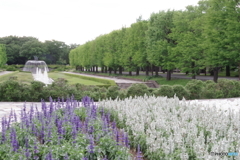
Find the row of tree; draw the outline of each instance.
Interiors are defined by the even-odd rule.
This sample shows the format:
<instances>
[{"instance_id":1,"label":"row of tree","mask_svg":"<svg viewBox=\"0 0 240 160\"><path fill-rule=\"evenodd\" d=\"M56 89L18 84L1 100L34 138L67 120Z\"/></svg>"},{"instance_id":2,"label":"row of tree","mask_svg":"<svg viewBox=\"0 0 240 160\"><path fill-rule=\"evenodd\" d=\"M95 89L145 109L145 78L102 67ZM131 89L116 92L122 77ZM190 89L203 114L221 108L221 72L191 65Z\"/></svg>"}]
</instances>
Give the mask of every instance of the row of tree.
<instances>
[{"instance_id":1,"label":"row of tree","mask_svg":"<svg viewBox=\"0 0 240 160\"><path fill-rule=\"evenodd\" d=\"M75 44L68 45L63 42L54 40L48 40L44 42L39 41L37 38L31 37L22 37L12 36L8 36L6 37L1 37L0 40L0 44L5 44L6 48L7 59L7 64L24 64L28 60L34 59L34 55L35 56L39 57L40 60L44 60L48 64L69 64L69 54L70 50L75 48L79 45Z\"/></svg>"},{"instance_id":2,"label":"row of tree","mask_svg":"<svg viewBox=\"0 0 240 160\"><path fill-rule=\"evenodd\" d=\"M6 52L6 48L4 44L0 44L0 67L4 65L5 63L6 65L7 59Z\"/></svg>"},{"instance_id":3,"label":"row of tree","mask_svg":"<svg viewBox=\"0 0 240 160\"><path fill-rule=\"evenodd\" d=\"M185 72L191 72L193 80L201 69L208 67L213 69L214 77L214 81L217 82L219 69L225 66L229 72L229 66L240 66L240 24L239 20L240 14L240 0L202 0L195 6L187 6L184 11L161 11L158 13L153 13L147 21L140 18L128 28L123 28L101 36L78 47L70 52L69 57L71 65L77 66L81 69L84 67L96 71L97 66L111 70L122 72L122 68L129 71L137 71L137 75L140 68L144 68L148 73L149 67L156 68L156 75L160 66L167 70L167 79L171 80L171 73L173 69L178 68Z\"/></svg>"}]
</instances>

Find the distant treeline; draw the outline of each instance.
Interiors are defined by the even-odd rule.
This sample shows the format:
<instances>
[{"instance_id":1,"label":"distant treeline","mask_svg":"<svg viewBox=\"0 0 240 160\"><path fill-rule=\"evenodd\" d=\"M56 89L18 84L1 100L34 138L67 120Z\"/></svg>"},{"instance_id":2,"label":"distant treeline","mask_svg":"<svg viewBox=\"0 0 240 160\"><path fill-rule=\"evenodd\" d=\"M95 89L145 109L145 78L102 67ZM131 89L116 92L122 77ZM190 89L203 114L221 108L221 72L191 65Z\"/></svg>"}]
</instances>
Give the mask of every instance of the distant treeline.
<instances>
[{"instance_id":1,"label":"distant treeline","mask_svg":"<svg viewBox=\"0 0 240 160\"><path fill-rule=\"evenodd\" d=\"M148 70L153 68L156 72L160 66L168 72L167 80L171 80L171 73L173 69L177 68L185 72L191 73L194 79L201 69L211 68L216 83L217 81L219 68L226 68L228 77L230 74L230 68L240 66L240 33L240 25L239 20L240 14L239 1L219 0L201 0L197 6L187 6L184 11L161 11L157 13L153 13L148 20L142 20L140 16L135 24L134 22L129 28L124 27L118 30L115 30L105 35L101 35L95 39L84 44L70 51L69 58L70 64L82 70L84 68L96 71L98 65L103 69L121 73L123 68L131 73L131 71L139 71L139 69L144 69L148 75Z\"/></svg>"},{"instance_id":2,"label":"distant treeline","mask_svg":"<svg viewBox=\"0 0 240 160\"><path fill-rule=\"evenodd\" d=\"M44 60L48 64L69 64L69 54L70 50L75 48L79 45L75 44L68 45L63 42L54 40L48 40L44 42L39 41L37 38L31 37L22 37L12 36L9 36L5 37L1 37L0 40L0 44L4 44L6 49L7 60L7 64L25 64L26 60L34 59L34 56L38 56L39 60Z\"/></svg>"}]
</instances>

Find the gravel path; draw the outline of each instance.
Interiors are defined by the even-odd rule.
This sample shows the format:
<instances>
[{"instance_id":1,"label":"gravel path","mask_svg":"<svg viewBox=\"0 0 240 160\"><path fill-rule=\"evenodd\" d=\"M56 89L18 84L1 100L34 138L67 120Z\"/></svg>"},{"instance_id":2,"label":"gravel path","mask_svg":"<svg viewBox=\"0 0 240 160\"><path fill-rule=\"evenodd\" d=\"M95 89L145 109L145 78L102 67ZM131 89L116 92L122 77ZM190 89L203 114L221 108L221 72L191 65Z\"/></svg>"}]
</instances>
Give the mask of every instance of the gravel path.
<instances>
[{"instance_id":1,"label":"gravel path","mask_svg":"<svg viewBox=\"0 0 240 160\"><path fill-rule=\"evenodd\" d=\"M0 77L2 75L8 74L13 72L11 71L1 71L0 73Z\"/></svg>"}]
</instances>

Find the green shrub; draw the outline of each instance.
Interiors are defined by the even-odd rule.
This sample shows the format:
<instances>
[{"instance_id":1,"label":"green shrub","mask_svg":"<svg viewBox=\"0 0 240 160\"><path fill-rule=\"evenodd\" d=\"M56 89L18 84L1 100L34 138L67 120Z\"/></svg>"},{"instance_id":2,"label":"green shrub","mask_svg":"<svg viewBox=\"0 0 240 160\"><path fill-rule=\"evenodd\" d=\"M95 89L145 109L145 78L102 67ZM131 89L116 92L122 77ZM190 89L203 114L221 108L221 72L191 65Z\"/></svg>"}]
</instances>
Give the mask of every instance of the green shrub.
<instances>
[{"instance_id":1,"label":"green shrub","mask_svg":"<svg viewBox=\"0 0 240 160\"><path fill-rule=\"evenodd\" d=\"M123 89L119 91L119 95L118 98L122 100L126 98L127 96L127 90L125 89Z\"/></svg>"},{"instance_id":2,"label":"green shrub","mask_svg":"<svg viewBox=\"0 0 240 160\"><path fill-rule=\"evenodd\" d=\"M21 101L23 89L22 85L16 81L12 80L10 80L5 82L0 85L0 97L1 101L13 101L18 102L16 101Z\"/></svg>"},{"instance_id":3,"label":"green shrub","mask_svg":"<svg viewBox=\"0 0 240 160\"><path fill-rule=\"evenodd\" d=\"M113 99L115 99L119 96L119 92L120 88L117 86L110 86L108 89L107 93L107 97L110 98L111 96L111 99L115 100Z\"/></svg>"},{"instance_id":4,"label":"green shrub","mask_svg":"<svg viewBox=\"0 0 240 160\"><path fill-rule=\"evenodd\" d=\"M224 96L224 95L221 89L220 90L220 86L216 83L208 83L204 89L203 88L202 94L203 95L201 95L203 99L210 99L219 98L223 98Z\"/></svg>"},{"instance_id":5,"label":"green shrub","mask_svg":"<svg viewBox=\"0 0 240 160\"><path fill-rule=\"evenodd\" d=\"M133 96L131 97L138 96L144 96L144 94L145 94L149 95L148 86L146 84L140 83L134 83L136 84L132 84L127 90L127 97Z\"/></svg>"},{"instance_id":6,"label":"green shrub","mask_svg":"<svg viewBox=\"0 0 240 160\"><path fill-rule=\"evenodd\" d=\"M153 92L158 88L148 88L149 95L152 95L150 96L154 95Z\"/></svg>"},{"instance_id":7,"label":"green shrub","mask_svg":"<svg viewBox=\"0 0 240 160\"><path fill-rule=\"evenodd\" d=\"M6 71L17 71L18 70L15 66L11 65L10 65L6 67Z\"/></svg>"},{"instance_id":8,"label":"green shrub","mask_svg":"<svg viewBox=\"0 0 240 160\"><path fill-rule=\"evenodd\" d=\"M205 84L206 85L210 83L216 83L212 80L208 80L204 82Z\"/></svg>"},{"instance_id":9,"label":"green shrub","mask_svg":"<svg viewBox=\"0 0 240 160\"><path fill-rule=\"evenodd\" d=\"M206 84L202 81L200 80L192 80L188 82L185 87L189 92L190 93L190 97L188 98L193 99L200 99L201 97L202 90L203 90Z\"/></svg>"},{"instance_id":10,"label":"green shrub","mask_svg":"<svg viewBox=\"0 0 240 160\"><path fill-rule=\"evenodd\" d=\"M159 88L152 93L156 96L167 96L169 98L174 97L173 87L169 85L161 85L163 86L159 86L161 87Z\"/></svg>"},{"instance_id":11,"label":"green shrub","mask_svg":"<svg viewBox=\"0 0 240 160\"><path fill-rule=\"evenodd\" d=\"M184 96L185 99L189 99L189 93L185 88L184 86L180 85L174 85L172 86L173 88L174 95L175 93L177 97L181 100L182 100Z\"/></svg>"},{"instance_id":12,"label":"green shrub","mask_svg":"<svg viewBox=\"0 0 240 160\"><path fill-rule=\"evenodd\" d=\"M234 86L235 88L231 91L232 97L240 97L240 81L232 81L234 82Z\"/></svg>"},{"instance_id":13,"label":"green shrub","mask_svg":"<svg viewBox=\"0 0 240 160\"><path fill-rule=\"evenodd\" d=\"M44 98L45 97L44 94L45 96L43 89L44 91L44 88L45 84L39 81L32 81L30 87L31 99L30 97L31 101L35 101L37 102Z\"/></svg>"},{"instance_id":14,"label":"green shrub","mask_svg":"<svg viewBox=\"0 0 240 160\"><path fill-rule=\"evenodd\" d=\"M223 93L224 97L225 98L229 98L234 97L236 90L235 92L236 88L235 85L233 81L228 79L219 79L217 84L218 84Z\"/></svg>"}]
</instances>

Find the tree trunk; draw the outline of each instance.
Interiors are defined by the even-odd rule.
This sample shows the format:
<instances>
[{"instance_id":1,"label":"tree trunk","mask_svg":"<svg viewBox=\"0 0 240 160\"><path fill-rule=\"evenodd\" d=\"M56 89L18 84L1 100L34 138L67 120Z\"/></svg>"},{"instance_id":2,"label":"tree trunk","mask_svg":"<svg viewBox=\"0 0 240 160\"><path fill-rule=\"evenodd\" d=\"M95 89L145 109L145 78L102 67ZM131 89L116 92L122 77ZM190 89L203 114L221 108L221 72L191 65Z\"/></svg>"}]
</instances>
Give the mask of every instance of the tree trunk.
<instances>
[{"instance_id":1,"label":"tree trunk","mask_svg":"<svg viewBox=\"0 0 240 160\"><path fill-rule=\"evenodd\" d=\"M196 75L194 73L192 76L192 79L196 79Z\"/></svg>"},{"instance_id":2,"label":"tree trunk","mask_svg":"<svg viewBox=\"0 0 240 160\"><path fill-rule=\"evenodd\" d=\"M137 67L136 72L137 77L139 74L139 67Z\"/></svg>"},{"instance_id":3,"label":"tree trunk","mask_svg":"<svg viewBox=\"0 0 240 160\"><path fill-rule=\"evenodd\" d=\"M149 76L149 66L146 66L146 76Z\"/></svg>"},{"instance_id":4,"label":"tree trunk","mask_svg":"<svg viewBox=\"0 0 240 160\"><path fill-rule=\"evenodd\" d=\"M129 71L129 76L132 76L132 71Z\"/></svg>"},{"instance_id":5,"label":"tree trunk","mask_svg":"<svg viewBox=\"0 0 240 160\"><path fill-rule=\"evenodd\" d=\"M92 72L95 72L95 66L92 67Z\"/></svg>"},{"instance_id":6,"label":"tree trunk","mask_svg":"<svg viewBox=\"0 0 240 160\"><path fill-rule=\"evenodd\" d=\"M191 65L192 69L192 79L196 79L196 74L194 69L195 65L194 61L193 63L192 61L192 67Z\"/></svg>"},{"instance_id":7,"label":"tree trunk","mask_svg":"<svg viewBox=\"0 0 240 160\"><path fill-rule=\"evenodd\" d=\"M123 69L120 65L119 70L119 74L122 75L122 71Z\"/></svg>"},{"instance_id":8,"label":"tree trunk","mask_svg":"<svg viewBox=\"0 0 240 160\"><path fill-rule=\"evenodd\" d=\"M104 68L105 68L105 73L107 73L108 69L106 65Z\"/></svg>"},{"instance_id":9,"label":"tree trunk","mask_svg":"<svg viewBox=\"0 0 240 160\"><path fill-rule=\"evenodd\" d=\"M104 73L104 66L101 66L101 73Z\"/></svg>"},{"instance_id":10,"label":"tree trunk","mask_svg":"<svg viewBox=\"0 0 240 160\"><path fill-rule=\"evenodd\" d=\"M207 68L203 69L205 70L205 77L207 74Z\"/></svg>"},{"instance_id":11,"label":"tree trunk","mask_svg":"<svg viewBox=\"0 0 240 160\"><path fill-rule=\"evenodd\" d=\"M112 72L112 68L110 66L109 68L109 74L113 73Z\"/></svg>"},{"instance_id":12,"label":"tree trunk","mask_svg":"<svg viewBox=\"0 0 240 160\"><path fill-rule=\"evenodd\" d=\"M230 77L230 66L228 64L226 67L226 76Z\"/></svg>"},{"instance_id":13,"label":"tree trunk","mask_svg":"<svg viewBox=\"0 0 240 160\"><path fill-rule=\"evenodd\" d=\"M214 78L213 79L215 83L217 83L218 77L218 72L219 68L217 67L215 67L213 73L214 71Z\"/></svg>"},{"instance_id":14,"label":"tree trunk","mask_svg":"<svg viewBox=\"0 0 240 160\"><path fill-rule=\"evenodd\" d=\"M155 75L158 76L159 74L158 75L159 69L159 67L155 66Z\"/></svg>"},{"instance_id":15,"label":"tree trunk","mask_svg":"<svg viewBox=\"0 0 240 160\"><path fill-rule=\"evenodd\" d=\"M154 69L153 71L154 67L152 64L151 69L151 74L153 77L154 73Z\"/></svg>"},{"instance_id":16,"label":"tree trunk","mask_svg":"<svg viewBox=\"0 0 240 160\"><path fill-rule=\"evenodd\" d=\"M117 74L117 70L118 69L114 68L114 74Z\"/></svg>"},{"instance_id":17,"label":"tree trunk","mask_svg":"<svg viewBox=\"0 0 240 160\"><path fill-rule=\"evenodd\" d=\"M171 80L171 70L167 70L167 75L166 80Z\"/></svg>"},{"instance_id":18,"label":"tree trunk","mask_svg":"<svg viewBox=\"0 0 240 160\"><path fill-rule=\"evenodd\" d=\"M98 74L98 66L96 66L96 71Z\"/></svg>"}]
</instances>

